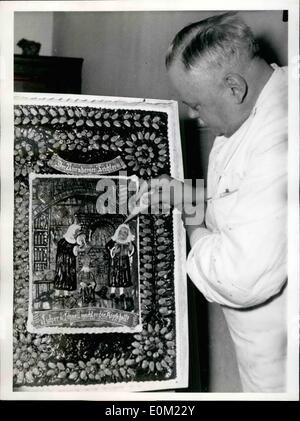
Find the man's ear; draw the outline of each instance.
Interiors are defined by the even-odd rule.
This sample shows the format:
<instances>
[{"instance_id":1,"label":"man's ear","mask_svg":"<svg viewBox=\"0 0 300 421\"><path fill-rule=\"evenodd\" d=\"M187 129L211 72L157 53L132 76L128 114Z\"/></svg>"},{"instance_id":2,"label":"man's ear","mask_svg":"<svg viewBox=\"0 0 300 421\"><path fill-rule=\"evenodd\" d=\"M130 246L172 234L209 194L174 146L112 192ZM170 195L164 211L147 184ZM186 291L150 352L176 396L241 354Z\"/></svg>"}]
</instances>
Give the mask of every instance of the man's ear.
<instances>
[{"instance_id":1,"label":"man's ear","mask_svg":"<svg viewBox=\"0 0 300 421\"><path fill-rule=\"evenodd\" d=\"M224 80L225 87L229 89L229 92L233 99L236 104L241 104L244 100L247 94L248 87L247 84L246 80L240 75L236 73L229 73L225 75Z\"/></svg>"}]
</instances>

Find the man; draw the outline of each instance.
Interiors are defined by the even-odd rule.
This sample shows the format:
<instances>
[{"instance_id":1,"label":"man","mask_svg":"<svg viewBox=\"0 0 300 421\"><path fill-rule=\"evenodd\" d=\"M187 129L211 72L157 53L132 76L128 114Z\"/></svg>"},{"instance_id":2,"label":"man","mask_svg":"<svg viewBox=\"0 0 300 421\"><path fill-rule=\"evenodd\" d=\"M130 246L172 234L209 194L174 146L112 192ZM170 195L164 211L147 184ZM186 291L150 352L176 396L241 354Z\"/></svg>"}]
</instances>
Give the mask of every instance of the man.
<instances>
[{"instance_id":1,"label":"man","mask_svg":"<svg viewBox=\"0 0 300 421\"><path fill-rule=\"evenodd\" d=\"M195 117L200 119L216 136L209 161L205 222L200 226L186 226L191 246L187 262L187 270L191 279L209 301L221 304L235 347L242 384L244 392L285 392L286 332L285 308L286 284L286 190L287 114L287 69L267 64L259 55L258 47L248 26L235 13L227 13L204 20L186 27L177 34L168 51L166 62L170 78L181 98L193 111ZM184 188L189 192L191 200L196 197L192 188L185 183ZM158 200L152 191L151 201ZM172 205L180 206L175 197ZM162 196L162 202L170 199Z\"/></svg>"}]
</instances>

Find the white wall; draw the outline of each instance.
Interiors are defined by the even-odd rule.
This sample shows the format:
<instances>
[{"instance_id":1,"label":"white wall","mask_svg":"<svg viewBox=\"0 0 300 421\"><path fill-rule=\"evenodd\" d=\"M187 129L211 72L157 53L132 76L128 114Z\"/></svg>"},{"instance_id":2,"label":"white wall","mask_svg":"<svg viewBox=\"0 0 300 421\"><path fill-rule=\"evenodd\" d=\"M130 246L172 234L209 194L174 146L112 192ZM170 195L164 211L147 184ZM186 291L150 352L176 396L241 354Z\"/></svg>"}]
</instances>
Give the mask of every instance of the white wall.
<instances>
[{"instance_id":1,"label":"white wall","mask_svg":"<svg viewBox=\"0 0 300 421\"><path fill-rule=\"evenodd\" d=\"M107 12L85 13L76 12L72 13L55 13L54 22L54 54L60 56L83 57L82 93L87 94L100 95L166 99L175 98L175 93L169 83L165 69L164 58L169 43L176 32L183 26L208 14L204 12Z\"/></svg>"},{"instance_id":2,"label":"white wall","mask_svg":"<svg viewBox=\"0 0 300 421\"><path fill-rule=\"evenodd\" d=\"M15 12L14 17L14 54L21 54L22 50L16 45L19 40L23 38L33 41L40 42L41 46L40 55L48 56L52 56L53 34L53 22L54 12Z\"/></svg>"}]
</instances>

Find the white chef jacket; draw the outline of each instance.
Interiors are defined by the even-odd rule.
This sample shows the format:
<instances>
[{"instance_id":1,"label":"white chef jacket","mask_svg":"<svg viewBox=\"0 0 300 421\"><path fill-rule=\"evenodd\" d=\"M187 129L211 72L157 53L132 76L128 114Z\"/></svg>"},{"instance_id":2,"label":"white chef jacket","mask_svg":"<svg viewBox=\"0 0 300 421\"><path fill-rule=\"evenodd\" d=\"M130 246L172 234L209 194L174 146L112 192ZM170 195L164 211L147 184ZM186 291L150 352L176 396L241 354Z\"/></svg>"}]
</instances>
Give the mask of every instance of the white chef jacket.
<instances>
[{"instance_id":1,"label":"white chef jacket","mask_svg":"<svg viewBox=\"0 0 300 421\"><path fill-rule=\"evenodd\" d=\"M216 137L209 160L207 195L206 227L195 230L190 239L192 247L187 260L187 270L191 279L209 301L221 304L236 350L243 390L247 392L284 392L285 384L286 335L285 303L287 272L286 264L287 256L287 228L286 224L287 208L287 68L281 68L273 64L274 71L261 92L249 117L230 138Z\"/></svg>"}]
</instances>

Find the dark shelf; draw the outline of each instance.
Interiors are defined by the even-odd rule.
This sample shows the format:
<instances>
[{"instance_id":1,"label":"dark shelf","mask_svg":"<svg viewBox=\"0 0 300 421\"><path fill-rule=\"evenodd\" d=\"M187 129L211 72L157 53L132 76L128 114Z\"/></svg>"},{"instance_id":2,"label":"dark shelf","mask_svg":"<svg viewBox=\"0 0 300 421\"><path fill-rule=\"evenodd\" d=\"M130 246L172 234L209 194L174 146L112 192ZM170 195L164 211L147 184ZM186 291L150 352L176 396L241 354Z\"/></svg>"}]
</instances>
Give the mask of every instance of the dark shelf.
<instances>
[{"instance_id":1,"label":"dark shelf","mask_svg":"<svg viewBox=\"0 0 300 421\"><path fill-rule=\"evenodd\" d=\"M62 93L72 93L77 94L81 93L81 75L83 59L81 58L58 57L48 56L35 56L29 57L21 55L14 55L14 90L17 92L39 92Z\"/></svg>"}]
</instances>

